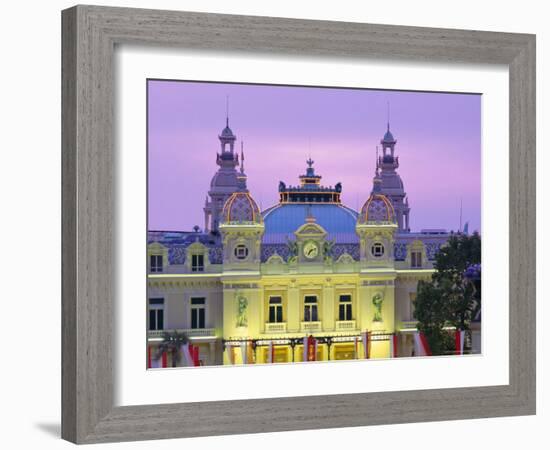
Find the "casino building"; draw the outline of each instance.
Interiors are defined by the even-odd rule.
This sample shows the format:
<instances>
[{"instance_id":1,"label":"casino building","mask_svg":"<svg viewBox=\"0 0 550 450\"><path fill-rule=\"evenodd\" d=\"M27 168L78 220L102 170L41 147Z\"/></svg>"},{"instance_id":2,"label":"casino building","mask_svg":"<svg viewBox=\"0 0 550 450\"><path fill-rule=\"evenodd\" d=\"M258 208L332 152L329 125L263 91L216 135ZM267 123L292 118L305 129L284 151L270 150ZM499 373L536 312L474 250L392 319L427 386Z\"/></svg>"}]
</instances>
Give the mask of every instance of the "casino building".
<instances>
[{"instance_id":1,"label":"casino building","mask_svg":"<svg viewBox=\"0 0 550 450\"><path fill-rule=\"evenodd\" d=\"M382 153L377 158L371 193L358 212L341 202L342 185L324 186L311 158L295 186L279 181L279 203L261 212L248 188L242 147L239 155L235 148L236 138L227 121L219 137L220 149L216 156L217 170L212 179L204 207L204 228L186 232L148 231L148 336L149 356L161 344L165 330L176 330L185 334L197 352L200 365L279 363L287 362L414 356L416 326L412 306L418 281L431 279L435 254L450 235L443 230L424 230L413 233L409 227L410 208L403 182L398 173L399 157L395 155L397 141L388 127L380 142ZM189 361L183 358L177 365L190 365Z\"/></svg>"}]
</instances>

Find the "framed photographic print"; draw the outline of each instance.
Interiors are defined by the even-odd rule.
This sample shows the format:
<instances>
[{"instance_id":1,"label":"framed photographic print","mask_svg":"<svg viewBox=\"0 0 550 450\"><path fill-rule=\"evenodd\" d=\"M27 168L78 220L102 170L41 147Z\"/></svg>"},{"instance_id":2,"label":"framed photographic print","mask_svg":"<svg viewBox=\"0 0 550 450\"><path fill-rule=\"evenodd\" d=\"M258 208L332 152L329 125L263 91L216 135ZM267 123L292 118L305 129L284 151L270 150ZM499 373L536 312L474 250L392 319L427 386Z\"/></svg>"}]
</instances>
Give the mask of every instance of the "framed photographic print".
<instances>
[{"instance_id":1,"label":"framed photographic print","mask_svg":"<svg viewBox=\"0 0 550 450\"><path fill-rule=\"evenodd\" d=\"M535 412L535 178L535 38L529 35L85 6L63 11L63 438L80 443L216 435L527 414Z\"/></svg>"}]
</instances>

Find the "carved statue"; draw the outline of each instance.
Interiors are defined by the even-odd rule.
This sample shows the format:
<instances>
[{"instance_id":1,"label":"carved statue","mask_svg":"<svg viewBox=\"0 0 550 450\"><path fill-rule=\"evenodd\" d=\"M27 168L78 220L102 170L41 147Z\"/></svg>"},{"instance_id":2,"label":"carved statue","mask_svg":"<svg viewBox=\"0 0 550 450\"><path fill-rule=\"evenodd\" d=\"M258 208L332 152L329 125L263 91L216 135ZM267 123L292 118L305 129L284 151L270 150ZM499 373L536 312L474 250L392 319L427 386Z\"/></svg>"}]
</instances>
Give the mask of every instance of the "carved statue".
<instances>
[{"instance_id":1,"label":"carved statue","mask_svg":"<svg viewBox=\"0 0 550 450\"><path fill-rule=\"evenodd\" d=\"M289 250L289 256L288 260L289 262L293 261L297 258L299 250L297 241L293 240L291 240L287 238L287 246Z\"/></svg>"},{"instance_id":2,"label":"carved statue","mask_svg":"<svg viewBox=\"0 0 550 450\"><path fill-rule=\"evenodd\" d=\"M336 183L335 188L336 192L341 192L342 190L342 184L343 183L340 182Z\"/></svg>"},{"instance_id":3,"label":"carved statue","mask_svg":"<svg viewBox=\"0 0 550 450\"><path fill-rule=\"evenodd\" d=\"M325 259L326 260L331 258L332 254L332 249L335 243L335 241L333 240L331 241L325 240L323 244L323 255Z\"/></svg>"},{"instance_id":4,"label":"carved statue","mask_svg":"<svg viewBox=\"0 0 550 450\"><path fill-rule=\"evenodd\" d=\"M286 184L282 181L280 181L279 184L279 189L280 193L281 191L285 191L286 189Z\"/></svg>"},{"instance_id":5,"label":"carved statue","mask_svg":"<svg viewBox=\"0 0 550 450\"><path fill-rule=\"evenodd\" d=\"M238 302L237 325L237 327L244 327L248 326L247 314L248 304L248 300L244 297L239 295Z\"/></svg>"},{"instance_id":6,"label":"carved statue","mask_svg":"<svg viewBox=\"0 0 550 450\"><path fill-rule=\"evenodd\" d=\"M375 311L373 319L374 322L382 322L382 306L384 298L383 299L383 294L379 292L378 292L372 297L372 302L375 308Z\"/></svg>"}]
</instances>

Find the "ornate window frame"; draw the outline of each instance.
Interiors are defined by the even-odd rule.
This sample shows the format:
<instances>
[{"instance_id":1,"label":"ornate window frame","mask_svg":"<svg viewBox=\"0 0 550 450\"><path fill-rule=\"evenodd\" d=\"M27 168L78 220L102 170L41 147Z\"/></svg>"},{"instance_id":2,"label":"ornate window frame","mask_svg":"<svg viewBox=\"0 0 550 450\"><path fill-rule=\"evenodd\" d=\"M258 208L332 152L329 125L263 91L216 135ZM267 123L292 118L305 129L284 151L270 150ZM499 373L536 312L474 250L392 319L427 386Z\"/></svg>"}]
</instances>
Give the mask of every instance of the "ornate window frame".
<instances>
[{"instance_id":1,"label":"ornate window frame","mask_svg":"<svg viewBox=\"0 0 550 450\"><path fill-rule=\"evenodd\" d=\"M203 244L197 241L189 245L186 249L186 253L185 264L186 270L190 273L207 273L210 266L209 253L209 248ZM202 271L193 271L192 260L193 255L204 255L204 265Z\"/></svg>"}]
</instances>

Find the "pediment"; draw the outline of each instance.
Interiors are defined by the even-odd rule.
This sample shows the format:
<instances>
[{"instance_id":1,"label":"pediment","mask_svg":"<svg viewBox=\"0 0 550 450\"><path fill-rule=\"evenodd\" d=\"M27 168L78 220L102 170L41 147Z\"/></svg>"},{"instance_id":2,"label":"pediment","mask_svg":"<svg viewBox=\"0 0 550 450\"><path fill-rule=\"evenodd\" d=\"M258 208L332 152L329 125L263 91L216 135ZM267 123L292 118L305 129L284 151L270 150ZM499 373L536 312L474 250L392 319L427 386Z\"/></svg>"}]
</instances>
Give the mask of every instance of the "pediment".
<instances>
[{"instance_id":1,"label":"pediment","mask_svg":"<svg viewBox=\"0 0 550 450\"><path fill-rule=\"evenodd\" d=\"M275 253L269 257L266 262L266 264L274 264L272 265L284 264L285 262L283 258L277 253Z\"/></svg>"},{"instance_id":2,"label":"pediment","mask_svg":"<svg viewBox=\"0 0 550 450\"><path fill-rule=\"evenodd\" d=\"M197 241L191 244L187 247L188 252L195 253L200 253L208 250L206 246L201 243Z\"/></svg>"},{"instance_id":3,"label":"pediment","mask_svg":"<svg viewBox=\"0 0 550 450\"><path fill-rule=\"evenodd\" d=\"M317 237L323 237L327 235L326 231L323 227L318 224L314 223L306 223L296 230L294 234L298 237L300 236Z\"/></svg>"},{"instance_id":4,"label":"pediment","mask_svg":"<svg viewBox=\"0 0 550 450\"><path fill-rule=\"evenodd\" d=\"M336 262L338 263L349 264L353 263L355 261L352 256L348 253L344 253L338 258Z\"/></svg>"},{"instance_id":5,"label":"pediment","mask_svg":"<svg viewBox=\"0 0 550 450\"><path fill-rule=\"evenodd\" d=\"M158 242L153 242L148 245L148 248L149 252L163 252L167 250L167 248Z\"/></svg>"}]
</instances>

